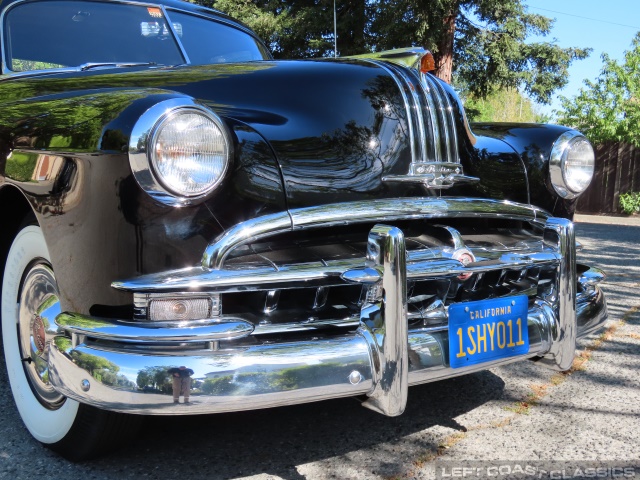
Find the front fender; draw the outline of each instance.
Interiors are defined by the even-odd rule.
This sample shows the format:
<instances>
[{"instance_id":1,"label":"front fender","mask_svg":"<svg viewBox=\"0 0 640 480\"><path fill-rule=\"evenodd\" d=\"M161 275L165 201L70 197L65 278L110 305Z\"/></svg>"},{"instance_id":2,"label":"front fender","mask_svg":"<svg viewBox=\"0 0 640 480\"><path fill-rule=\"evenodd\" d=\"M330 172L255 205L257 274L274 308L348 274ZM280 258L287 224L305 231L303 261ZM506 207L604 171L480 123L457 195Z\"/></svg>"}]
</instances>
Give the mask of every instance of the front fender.
<instances>
[{"instance_id":1,"label":"front fender","mask_svg":"<svg viewBox=\"0 0 640 480\"><path fill-rule=\"evenodd\" d=\"M109 287L114 278L122 278L199 264L205 247L230 226L262 214L286 210L280 171L268 143L248 125L233 119L223 118L232 133L236 156L225 180L206 202L191 207L175 208L160 204L142 190L132 174L128 156L129 139L133 126L141 114L160 101L184 95L167 90L149 88L86 90L33 97L25 101L0 103L0 140L8 153L0 164L0 179L20 189L30 204L44 233L59 284L62 308L107 317L124 314L116 305L131 305L131 297ZM6 84L0 86L0 95Z\"/></svg>"},{"instance_id":2,"label":"front fender","mask_svg":"<svg viewBox=\"0 0 640 480\"><path fill-rule=\"evenodd\" d=\"M552 148L557 138L565 132L572 129L563 126L539 124L482 123L475 123L471 126L476 133L499 140L509 145L521 158L526 169L529 185L531 203L550 212L555 216L572 219L575 209L577 199L566 200L559 197L552 186L549 175L549 160Z\"/></svg>"}]
</instances>

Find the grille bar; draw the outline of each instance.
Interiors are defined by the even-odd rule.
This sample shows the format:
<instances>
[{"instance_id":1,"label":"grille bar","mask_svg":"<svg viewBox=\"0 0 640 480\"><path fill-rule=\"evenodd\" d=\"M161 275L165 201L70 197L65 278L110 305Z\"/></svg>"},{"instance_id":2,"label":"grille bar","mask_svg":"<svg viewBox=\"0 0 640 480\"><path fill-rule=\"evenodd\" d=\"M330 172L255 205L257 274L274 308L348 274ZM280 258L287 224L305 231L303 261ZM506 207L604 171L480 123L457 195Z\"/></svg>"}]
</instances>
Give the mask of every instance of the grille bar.
<instances>
[{"instance_id":1,"label":"grille bar","mask_svg":"<svg viewBox=\"0 0 640 480\"><path fill-rule=\"evenodd\" d=\"M466 198L454 197L444 198L424 197L371 200L358 202L340 203L300 208L256 218L239 224L230 229L215 242L209 245L203 254L202 267L221 269L226 259L234 249L260 239L291 231L332 227L354 224L395 222L400 220L446 218L497 218L527 221L542 225L549 214L535 207L511 202L479 198ZM124 290L137 290L137 283L148 276L130 281L112 283L113 288Z\"/></svg>"},{"instance_id":2,"label":"grille bar","mask_svg":"<svg viewBox=\"0 0 640 480\"><path fill-rule=\"evenodd\" d=\"M220 293L258 291L267 291L288 288L340 286L355 283L351 279L357 277L347 272L366 268L365 262L362 258L277 266L277 269L269 267L240 270L211 270L198 267L177 271L162 275L161 282L152 282L146 285L137 280L135 290L141 292L152 289L157 292L161 289L166 292L190 290L199 290ZM460 261L444 257L424 260L425 251L415 250L407 253L407 279L454 277L466 274L480 273L500 269L518 269L534 265L555 265L560 259L554 251L530 251L514 253L504 253L480 251L484 259L464 266ZM427 255L434 255L434 249L429 249Z\"/></svg>"}]
</instances>

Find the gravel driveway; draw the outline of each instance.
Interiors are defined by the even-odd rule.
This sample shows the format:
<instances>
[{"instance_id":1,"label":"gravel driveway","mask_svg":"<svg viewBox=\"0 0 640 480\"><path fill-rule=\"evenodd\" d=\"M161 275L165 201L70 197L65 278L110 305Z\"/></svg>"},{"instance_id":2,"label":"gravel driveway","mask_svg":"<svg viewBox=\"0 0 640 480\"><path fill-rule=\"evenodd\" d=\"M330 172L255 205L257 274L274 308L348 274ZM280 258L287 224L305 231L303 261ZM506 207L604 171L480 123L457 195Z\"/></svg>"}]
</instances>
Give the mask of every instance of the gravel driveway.
<instances>
[{"instance_id":1,"label":"gravel driveway","mask_svg":"<svg viewBox=\"0 0 640 480\"><path fill-rule=\"evenodd\" d=\"M361 407L356 400L347 399L253 412L180 418L149 418L140 436L125 450L89 463L71 465L33 441L21 424L7 384L4 360L0 357L0 400L4 406L4 419L0 424L0 478L5 479L184 479L249 478L253 479L436 478L516 478L517 467L547 469L522 478L564 478L553 474L562 471L565 478L595 465L606 469L608 478L633 474L640 478L640 247L640 225L577 224L578 237L585 247L578 258L603 268L609 274L605 287L608 296L610 317L605 334L587 338L572 371L561 375L529 362L513 364L463 377L410 388L406 414L397 418L386 418ZM492 472L504 473L507 466L514 473L507 476L494 476Z\"/></svg>"}]
</instances>

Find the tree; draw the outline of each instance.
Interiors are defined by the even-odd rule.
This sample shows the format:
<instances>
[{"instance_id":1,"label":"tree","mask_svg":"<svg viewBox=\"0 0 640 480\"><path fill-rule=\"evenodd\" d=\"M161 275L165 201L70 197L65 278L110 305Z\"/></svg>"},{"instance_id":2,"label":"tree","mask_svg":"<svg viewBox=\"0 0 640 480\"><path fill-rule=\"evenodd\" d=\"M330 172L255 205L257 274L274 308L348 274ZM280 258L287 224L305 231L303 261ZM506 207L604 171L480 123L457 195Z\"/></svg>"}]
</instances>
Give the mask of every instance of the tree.
<instances>
[{"instance_id":1,"label":"tree","mask_svg":"<svg viewBox=\"0 0 640 480\"><path fill-rule=\"evenodd\" d=\"M561 97L562 111L558 112L559 122L576 128L586 134L593 143L600 144L609 141L624 142L640 147L640 32L632 40L632 49L625 52L625 63L619 63L606 54L602 55L603 65L600 74L595 81L585 80L584 86L574 98Z\"/></svg>"},{"instance_id":2,"label":"tree","mask_svg":"<svg viewBox=\"0 0 640 480\"><path fill-rule=\"evenodd\" d=\"M484 122L522 122L547 123L549 119L538 111L535 104L529 99L515 89L503 89L490 94L486 99L472 97L465 100L465 110L467 115L471 121Z\"/></svg>"},{"instance_id":3,"label":"tree","mask_svg":"<svg viewBox=\"0 0 640 480\"><path fill-rule=\"evenodd\" d=\"M136 383L139 388L150 387L160 390L165 390L169 388L171 383L171 377L168 371L171 367L154 366L156 367L146 367L140 370L139 371L136 379Z\"/></svg>"},{"instance_id":4,"label":"tree","mask_svg":"<svg viewBox=\"0 0 640 480\"><path fill-rule=\"evenodd\" d=\"M389 2L377 2L378 11L372 23L372 31L376 39L376 48L387 49L405 46L409 38L414 45L423 46L433 52L436 61L437 75L449 83L453 80L458 84L465 86L469 93L478 98L485 98L494 91L506 88L519 89L538 102L549 103L553 91L564 86L567 81L567 70L572 61L588 57L589 49L561 48L551 42L526 42L532 35L545 36L550 33L553 20L543 16L527 12L524 0L398 0Z\"/></svg>"},{"instance_id":5,"label":"tree","mask_svg":"<svg viewBox=\"0 0 640 480\"><path fill-rule=\"evenodd\" d=\"M114 384L116 380L116 375L119 371L120 367L105 358L81 353L76 350L71 352L71 356L74 362L81 368L85 370L93 377L104 382L105 384L110 385Z\"/></svg>"},{"instance_id":6,"label":"tree","mask_svg":"<svg viewBox=\"0 0 640 480\"><path fill-rule=\"evenodd\" d=\"M333 5L333 0L197 0L197 2L220 10L242 21L252 28L267 44L276 58L310 58L334 55ZM340 54L344 56L367 52L365 44L366 14L365 0L338 0L336 4L338 23Z\"/></svg>"},{"instance_id":7,"label":"tree","mask_svg":"<svg viewBox=\"0 0 640 480\"><path fill-rule=\"evenodd\" d=\"M337 16L337 39L339 54L343 56L410 46L425 47L434 53L438 76L451 83L452 79L477 98L483 98L495 91L506 88L519 89L538 102L548 103L553 92L567 83L567 68L575 60L585 58L590 50L577 48L561 48L552 42L527 42L532 35L545 36L549 34L554 21L546 17L528 12L524 0L336 0ZM333 55L333 0L197 0L226 12L248 24L267 41L276 58L304 58Z\"/></svg>"}]
</instances>

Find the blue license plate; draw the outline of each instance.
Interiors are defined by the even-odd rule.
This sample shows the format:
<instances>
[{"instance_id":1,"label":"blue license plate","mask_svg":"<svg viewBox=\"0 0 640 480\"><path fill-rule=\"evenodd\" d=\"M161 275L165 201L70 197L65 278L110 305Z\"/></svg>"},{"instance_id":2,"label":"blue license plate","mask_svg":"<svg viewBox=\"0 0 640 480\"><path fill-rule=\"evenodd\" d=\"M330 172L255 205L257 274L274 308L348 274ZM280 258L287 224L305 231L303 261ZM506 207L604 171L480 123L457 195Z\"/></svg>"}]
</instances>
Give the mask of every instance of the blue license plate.
<instances>
[{"instance_id":1,"label":"blue license plate","mask_svg":"<svg viewBox=\"0 0 640 480\"><path fill-rule=\"evenodd\" d=\"M458 368L527 353L529 349L529 344L527 323L528 313L528 298L524 296L515 296L495 299L454 304L449 306L449 359L451 368Z\"/></svg>"}]
</instances>

